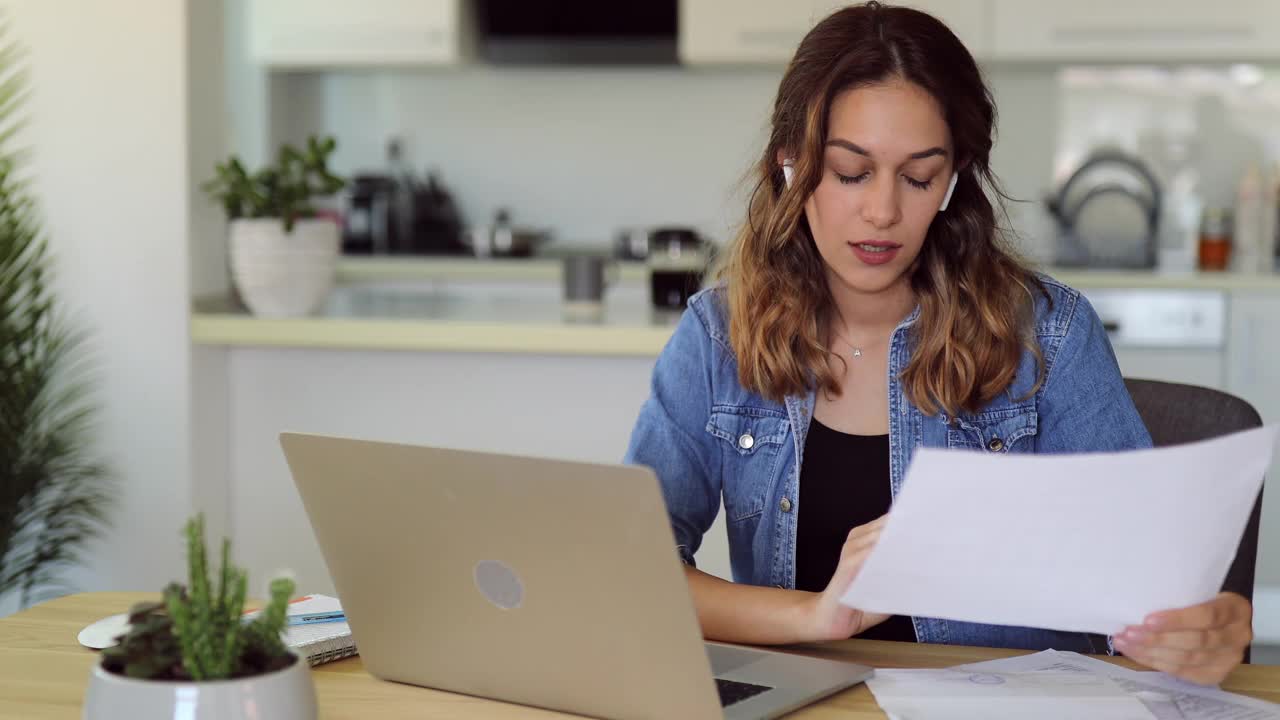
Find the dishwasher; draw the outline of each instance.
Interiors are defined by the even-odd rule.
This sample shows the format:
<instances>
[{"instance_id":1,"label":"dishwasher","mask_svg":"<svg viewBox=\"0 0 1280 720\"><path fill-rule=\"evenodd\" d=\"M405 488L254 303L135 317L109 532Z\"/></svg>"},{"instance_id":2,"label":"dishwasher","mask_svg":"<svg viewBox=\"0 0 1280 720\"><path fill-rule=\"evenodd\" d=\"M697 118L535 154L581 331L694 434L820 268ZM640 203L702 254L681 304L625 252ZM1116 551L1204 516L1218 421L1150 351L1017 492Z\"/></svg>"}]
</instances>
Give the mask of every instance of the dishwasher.
<instances>
[{"instance_id":1,"label":"dishwasher","mask_svg":"<svg viewBox=\"0 0 1280 720\"><path fill-rule=\"evenodd\" d=\"M1226 338L1228 324L1226 292L1221 290L1134 288L1096 288L1081 291L1097 312L1109 337L1122 373L1125 377L1171 381L1224 389L1227 371Z\"/></svg>"}]
</instances>

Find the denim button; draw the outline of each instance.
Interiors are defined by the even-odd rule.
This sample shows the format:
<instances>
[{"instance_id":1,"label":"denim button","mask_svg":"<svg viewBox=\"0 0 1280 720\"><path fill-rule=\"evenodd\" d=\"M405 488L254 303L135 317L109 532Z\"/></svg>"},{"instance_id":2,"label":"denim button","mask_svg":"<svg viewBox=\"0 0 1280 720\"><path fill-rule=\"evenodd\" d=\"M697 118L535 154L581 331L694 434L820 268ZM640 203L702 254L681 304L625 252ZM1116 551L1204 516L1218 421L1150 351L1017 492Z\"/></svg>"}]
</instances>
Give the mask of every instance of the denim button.
<instances>
[{"instance_id":1,"label":"denim button","mask_svg":"<svg viewBox=\"0 0 1280 720\"><path fill-rule=\"evenodd\" d=\"M1000 452L1004 447L1004 443L1002 439L998 437L993 437L987 444L988 449L993 452Z\"/></svg>"},{"instance_id":2,"label":"denim button","mask_svg":"<svg viewBox=\"0 0 1280 720\"><path fill-rule=\"evenodd\" d=\"M749 433L744 433L739 437L738 442L739 447L745 450L748 450L752 448L754 444L754 437Z\"/></svg>"},{"instance_id":3,"label":"denim button","mask_svg":"<svg viewBox=\"0 0 1280 720\"><path fill-rule=\"evenodd\" d=\"M784 513L788 513L792 510L792 505L791 501L787 497L783 497L780 502L780 508Z\"/></svg>"}]
</instances>

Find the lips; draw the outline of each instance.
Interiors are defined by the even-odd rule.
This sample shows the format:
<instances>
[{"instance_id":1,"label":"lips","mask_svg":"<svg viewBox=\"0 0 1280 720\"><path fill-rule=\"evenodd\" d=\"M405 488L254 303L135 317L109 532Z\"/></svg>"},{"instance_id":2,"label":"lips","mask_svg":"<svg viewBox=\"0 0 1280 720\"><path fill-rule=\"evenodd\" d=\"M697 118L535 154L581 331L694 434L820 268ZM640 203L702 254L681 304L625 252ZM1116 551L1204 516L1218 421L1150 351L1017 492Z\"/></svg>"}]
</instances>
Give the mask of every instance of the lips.
<instances>
[{"instance_id":1,"label":"lips","mask_svg":"<svg viewBox=\"0 0 1280 720\"><path fill-rule=\"evenodd\" d=\"M865 240L857 243L848 243L854 254L862 263L869 265L881 265L892 261L897 255L902 246L900 244L879 240Z\"/></svg>"}]
</instances>

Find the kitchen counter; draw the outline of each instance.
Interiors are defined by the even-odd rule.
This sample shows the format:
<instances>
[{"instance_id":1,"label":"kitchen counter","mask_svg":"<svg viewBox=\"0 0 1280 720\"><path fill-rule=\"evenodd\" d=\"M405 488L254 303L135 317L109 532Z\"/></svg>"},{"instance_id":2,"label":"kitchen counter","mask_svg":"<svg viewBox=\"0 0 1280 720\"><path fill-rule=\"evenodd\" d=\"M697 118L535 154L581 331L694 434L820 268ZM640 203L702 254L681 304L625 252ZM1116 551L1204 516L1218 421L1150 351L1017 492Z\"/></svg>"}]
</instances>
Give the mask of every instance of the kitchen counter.
<instances>
[{"instance_id":1,"label":"kitchen counter","mask_svg":"<svg viewBox=\"0 0 1280 720\"><path fill-rule=\"evenodd\" d=\"M562 270L562 259L554 257L512 258L488 258L482 259L466 256L344 256L338 263L338 282L342 284L372 281L436 280L447 281L534 281L559 282ZM643 261L623 260L616 263L618 278L621 282L643 282L648 280L648 269Z\"/></svg>"},{"instance_id":2,"label":"kitchen counter","mask_svg":"<svg viewBox=\"0 0 1280 720\"><path fill-rule=\"evenodd\" d=\"M556 293L457 293L428 289L392 289L366 286L339 286L316 316L301 318L276 319L255 317L228 297L197 301L189 323L193 342L204 345L422 351L520 353L559 355L656 356L669 338L680 314L651 308L639 292L627 293L612 290L600 316L587 319L566 315Z\"/></svg>"},{"instance_id":3,"label":"kitchen counter","mask_svg":"<svg viewBox=\"0 0 1280 720\"><path fill-rule=\"evenodd\" d=\"M677 317L669 311L657 311L648 306L647 267L638 261L618 263L619 284L609 289L603 315L592 320L566 317L559 300L560 260L443 258L343 258L339 268L338 286L322 310L313 317L284 319L257 318L227 298L207 299L194 304L190 326L192 341L200 345L547 354L656 357L668 339ZM1185 289L1222 291L1280 292L1280 274L1050 270L1049 274L1070 286L1082 289Z\"/></svg>"},{"instance_id":4,"label":"kitchen counter","mask_svg":"<svg viewBox=\"0 0 1280 720\"><path fill-rule=\"evenodd\" d=\"M562 260L548 257L487 259L464 257L344 257L338 263L338 283L420 280L453 281L526 281L559 282ZM1043 270L1063 283L1080 288L1147 288L1241 290L1280 290L1280 273L1201 272L1197 271L1146 271L1095 269L1072 269L1047 267ZM619 280L624 283L642 283L647 281L649 271L643 261L618 261Z\"/></svg>"},{"instance_id":5,"label":"kitchen counter","mask_svg":"<svg viewBox=\"0 0 1280 720\"><path fill-rule=\"evenodd\" d=\"M1043 271L1066 285L1082 290L1103 288L1116 289L1189 289L1230 291L1245 290L1280 291L1280 273L1203 272L1199 271L1148 271L1063 269L1047 268Z\"/></svg>"}]
</instances>

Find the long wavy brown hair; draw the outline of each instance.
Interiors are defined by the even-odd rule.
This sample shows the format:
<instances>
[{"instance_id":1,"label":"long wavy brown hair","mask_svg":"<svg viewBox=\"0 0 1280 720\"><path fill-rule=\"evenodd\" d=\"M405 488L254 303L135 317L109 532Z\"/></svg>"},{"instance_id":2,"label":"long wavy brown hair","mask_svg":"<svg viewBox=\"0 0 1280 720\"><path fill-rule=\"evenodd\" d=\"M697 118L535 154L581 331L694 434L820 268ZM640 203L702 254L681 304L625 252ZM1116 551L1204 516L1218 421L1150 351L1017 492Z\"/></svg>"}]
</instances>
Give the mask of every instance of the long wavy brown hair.
<instances>
[{"instance_id":1,"label":"long wavy brown hair","mask_svg":"<svg viewBox=\"0 0 1280 720\"><path fill-rule=\"evenodd\" d=\"M959 178L948 209L935 216L909 278L921 313L911 329L913 354L901 377L909 399L926 414L974 412L1012 384L1025 348L1034 352L1043 375L1043 363L1032 330L1035 292L1046 293L1042 285L1007 246L986 189L1004 198L989 165L996 113L992 97L970 52L942 22L921 11L872 3L840 9L816 25L801 42L782 79L773 110L770 138L753 171L755 178L744 223L719 272L727 286L731 341L743 386L775 401L813 388L839 395L841 388L832 364L828 334L834 306L824 267L803 211L806 200L821 180L829 110L834 98L842 91L902 78L930 92L943 110L952 135ZM796 159L793 186L786 187L778 161L781 150Z\"/></svg>"}]
</instances>

